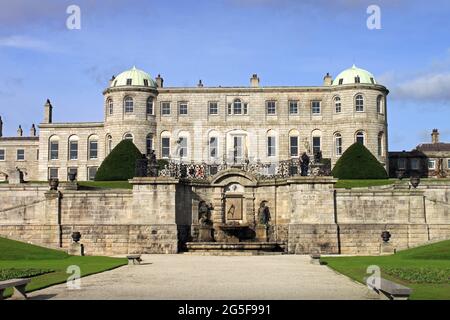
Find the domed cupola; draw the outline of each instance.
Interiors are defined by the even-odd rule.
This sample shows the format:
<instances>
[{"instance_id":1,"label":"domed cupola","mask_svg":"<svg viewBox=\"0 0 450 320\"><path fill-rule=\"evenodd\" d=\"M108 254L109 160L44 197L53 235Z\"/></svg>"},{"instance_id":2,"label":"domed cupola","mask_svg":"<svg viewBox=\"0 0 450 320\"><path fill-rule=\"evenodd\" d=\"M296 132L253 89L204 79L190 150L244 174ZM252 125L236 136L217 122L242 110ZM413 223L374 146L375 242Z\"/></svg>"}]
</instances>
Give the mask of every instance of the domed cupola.
<instances>
[{"instance_id":1,"label":"domed cupola","mask_svg":"<svg viewBox=\"0 0 450 320\"><path fill-rule=\"evenodd\" d=\"M113 79L110 84L110 88L125 86L137 86L155 88L157 87L157 83L153 80L149 74L134 67L131 69L123 72Z\"/></svg>"},{"instance_id":2,"label":"domed cupola","mask_svg":"<svg viewBox=\"0 0 450 320\"><path fill-rule=\"evenodd\" d=\"M354 65L350 68L345 70L338 75L334 80L332 84L334 86L352 84L377 84L373 74L364 69L358 68Z\"/></svg>"}]
</instances>

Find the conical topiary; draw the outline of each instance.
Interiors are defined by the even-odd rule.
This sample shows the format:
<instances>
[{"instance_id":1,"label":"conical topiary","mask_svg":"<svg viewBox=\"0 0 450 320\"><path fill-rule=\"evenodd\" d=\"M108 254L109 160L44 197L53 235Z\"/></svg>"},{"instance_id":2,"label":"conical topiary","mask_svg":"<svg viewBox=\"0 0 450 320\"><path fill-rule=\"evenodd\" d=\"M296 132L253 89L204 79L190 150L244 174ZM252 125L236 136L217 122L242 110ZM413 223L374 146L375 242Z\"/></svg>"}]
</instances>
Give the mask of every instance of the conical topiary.
<instances>
[{"instance_id":1,"label":"conical topiary","mask_svg":"<svg viewBox=\"0 0 450 320\"><path fill-rule=\"evenodd\" d=\"M103 161L96 174L95 181L124 181L133 178L135 174L136 160L142 157L141 153L131 140L123 140L117 145Z\"/></svg>"},{"instance_id":2,"label":"conical topiary","mask_svg":"<svg viewBox=\"0 0 450 320\"><path fill-rule=\"evenodd\" d=\"M370 151L361 143L355 143L347 149L336 163L332 171L333 177L341 179L387 179L388 177L386 171L382 165Z\"/></svg>"}]
</instances>

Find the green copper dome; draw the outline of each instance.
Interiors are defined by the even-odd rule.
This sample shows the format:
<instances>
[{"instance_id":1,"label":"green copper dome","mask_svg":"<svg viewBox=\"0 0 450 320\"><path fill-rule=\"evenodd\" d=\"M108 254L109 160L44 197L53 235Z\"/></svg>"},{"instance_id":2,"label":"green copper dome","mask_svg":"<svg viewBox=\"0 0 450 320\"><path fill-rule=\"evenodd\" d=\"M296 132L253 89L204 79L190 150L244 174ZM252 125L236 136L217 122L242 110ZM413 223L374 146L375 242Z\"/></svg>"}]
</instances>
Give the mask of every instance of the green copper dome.
<instances>
[{"instance_id":1,"label":"green copper dome","mask_svg":"<svg viewBox=\"0 0 450 320\"><path fill-rule=\"evenodd\" d=\"M334 79L332 84L333 86L351 84L359 83L364 84L377 84L377 83L372 73L371 73L366 70L358 68L354 64L352 67L342 72ZM357 81L359 77L359 82Z\"/></svg>"},{"instance_id":2,"label":"green copper dome","mask_svg":"<svg viewBox=\"0 0 450 320\"><path fill-rule=\"evenodd\" d=\"M133 68L122 73L112 80L110 87L129 86L140 86L151 87L156 88L157 87L156 83L149 74L134 67Z\"/></svg>"}]
</instances>

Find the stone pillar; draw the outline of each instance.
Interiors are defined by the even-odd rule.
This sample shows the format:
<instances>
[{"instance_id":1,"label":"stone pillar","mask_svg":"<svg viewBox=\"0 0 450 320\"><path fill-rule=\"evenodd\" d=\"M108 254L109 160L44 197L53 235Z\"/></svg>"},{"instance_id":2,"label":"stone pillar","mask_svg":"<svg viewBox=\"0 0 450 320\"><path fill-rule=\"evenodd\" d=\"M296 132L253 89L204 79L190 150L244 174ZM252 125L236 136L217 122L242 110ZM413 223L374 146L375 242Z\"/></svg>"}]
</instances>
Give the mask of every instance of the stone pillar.
<instances>
[{"instance_id":1,"label":"stone pillar","mask_svg":"<svg viewBox=\"0 0 450 320\"><path fill-rule=\"evenodd\" d=\"M32 124L32 126L30 130L30 136L32 137L36 137L36 129L35 124Z\"/></svg>"},{"instance_id":2,"label":"stone pillar","mask_svg":"<svg viewBox=\"0 0 450 320\"><path fill-rule=\"evenodd\" d=\"M164 80L160 75L159 73L158 75L155 79L156 83L158 88L163 88L163 84Z\"/></svg>"},{"instance_id":3,"label":"stone pillar","mask_svg":"<svg viewBox=\"0 0 450 320\"><path fill-rule=\"evenodd\" d=\"M23 128L22 130L21 125L19 125L19 127L17 131L17 135L18 137L22 137L23 135Z\"/></svg>"},{"instance_id":4,"label":"stone pillar","mask_svg":"<svg viewBox=\"0 0 450 320\"><path fill-rule=\"evenodd\" d=\"M60 202L62 197L60 192L55 190L50 190L45 193L46 200L44 205L45 219L46 223L50 225L57 225L56 244L57 246L62 247L62 240L61 217L61 206Z\"/></svg>"},{"instance_id":5,"label":"stone pillar","mask_svg":"<svg viewBox=\"0 0 450 320\"><path fill-rule=\"evenodd\" d=\"M257 75L258 74L253 74L251 79L250 80L250 86L253 87L259 87L260 85L260 80Z\"/></svg>"},{"instance_id":6,"label":"stone pillar","mask_svg":"<svg viewBox=\"0 0 450 320\"><path fill-rule=\"evenodd\" d=\"M323 85L326 86L331 86L332 84L333 79L332 78L328 72L324 78L324 80Z\"/></svg>"}]
</instances>

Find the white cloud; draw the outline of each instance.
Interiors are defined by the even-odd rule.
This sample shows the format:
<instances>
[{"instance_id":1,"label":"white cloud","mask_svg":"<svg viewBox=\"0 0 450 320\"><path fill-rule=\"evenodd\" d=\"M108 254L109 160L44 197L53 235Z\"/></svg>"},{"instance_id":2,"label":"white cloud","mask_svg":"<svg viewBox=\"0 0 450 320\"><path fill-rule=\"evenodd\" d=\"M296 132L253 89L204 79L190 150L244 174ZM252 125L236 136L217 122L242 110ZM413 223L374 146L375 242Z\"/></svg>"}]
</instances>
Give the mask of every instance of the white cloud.
<instances>
[{"instance_id":1,"label":"white cloud","mask_svg":"<svg viewBox=\"0 0 450 320\"><path fill-rule=\"evenodd\" d=\"M397 86L395 89L394 95L396 98L407 99L431 101L445 101L450 102L450 72L446 72L442 73L433 73L425 74L409 80L407 80Z\"/></svg>"},{"instance_id":2,"label":"white cloud","mask_svg":"<svg viewBox=\"0 0 450 320\"><path fill-rule=\"evenodd\" d=\"M24 49L28 49L42 51L51 51L55 49L46 42L26 36L18 35L14 35L12 36L4 37L0 38L0 47L6 47Z\"/></svg>"}]
</instances>

